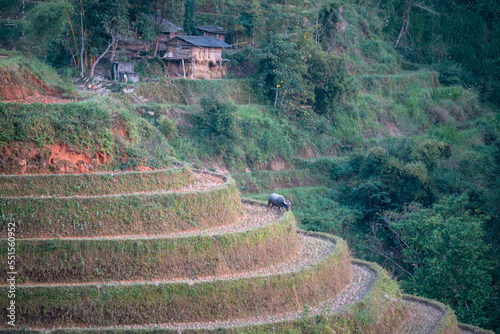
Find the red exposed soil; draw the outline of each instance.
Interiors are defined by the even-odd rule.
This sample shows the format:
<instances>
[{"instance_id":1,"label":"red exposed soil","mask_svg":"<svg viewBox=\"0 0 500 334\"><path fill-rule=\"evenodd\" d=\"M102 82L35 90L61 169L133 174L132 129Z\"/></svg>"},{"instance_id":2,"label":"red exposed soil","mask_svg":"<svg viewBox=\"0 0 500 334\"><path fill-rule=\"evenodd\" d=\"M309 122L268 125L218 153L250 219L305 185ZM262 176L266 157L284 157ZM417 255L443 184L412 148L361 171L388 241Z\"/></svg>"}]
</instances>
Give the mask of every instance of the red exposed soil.
<instances>
[{"instance_id":1,"label":"red exposed soil","mask_svg":"<svg viewBox=\"0 0 500 334\"><path fill-rule=\"evenodd\" d=\"M46 174L91 173L101 164L109 163L112 159L106 154L102 152L91 154L89 150L78 151L70 149L68 145L57 142L55 144L40 148L31 142L22 142L13 142L3 146L0 150L0 173L9 174Z\"/></svg>"},{"instance_id":2,"label":"red exposed soil","mask_svg":"<svg viewBox=\"0 0 500 334\"><path fill-rule=\"evenodd\" d=\"M52 96L47 96L39 95L38 92L35 92L35 95L26 97L27 98L12 100L6 100L2 102L13 102L25 104L35 103L50 104L59 104L72 103L76 101L74 100L68 99L64 99Z\"/></svg>"},{"instance_id":3,"label":"red exposed soil","mask_svg":"<svg viewBox=\"0 0 500 334\"><path fill-rule=\"evenodd\" d=\"M65 173L70 173L75 171L75 168L77 173L86 173L90 172L93 168L92 161L86 154L77 152L69 149L68 145L65 145L59 142L47 147L51 153L49 159L49 165L57 168L60 172Z\"/></svg>"},{"instance_id":4,"label":"red exposed soil","mask_svg":"<svg viewBox=\"0 0 500 334\"><path fill-rule=\"evenodd\" d=\"M112 132L115 136L117 136L125 138L130 141L130 136L128 132L127 126L125 122L122 118L118 117L115 117L115 120L113 125Z\"/></svg>"},{"instance_id":5,"label":"red exposed soil","mask_svg":"<svg viewBox=\"0 0 500 334\"><path fill-rule=\"evenodd\" d=\"M145 166L138 166L137 165L136 170L143 172L148 171L152 171L153 169L149 167Z\"/></svg>"},{"instance_id":6,"label":"red exposed soil","mask_svg":"<svg viewBox=\"0 0 500 334\"><path fill-rule=\"evenodd\" d=\"M60 92L49 87L43 82L32 74L27 73L21 69L14 73L10 69L0 68L0 101L7 102L32 103L43 103L48 104L73 102L73 100L59 98Z\"/></svg>"}]
</instances>

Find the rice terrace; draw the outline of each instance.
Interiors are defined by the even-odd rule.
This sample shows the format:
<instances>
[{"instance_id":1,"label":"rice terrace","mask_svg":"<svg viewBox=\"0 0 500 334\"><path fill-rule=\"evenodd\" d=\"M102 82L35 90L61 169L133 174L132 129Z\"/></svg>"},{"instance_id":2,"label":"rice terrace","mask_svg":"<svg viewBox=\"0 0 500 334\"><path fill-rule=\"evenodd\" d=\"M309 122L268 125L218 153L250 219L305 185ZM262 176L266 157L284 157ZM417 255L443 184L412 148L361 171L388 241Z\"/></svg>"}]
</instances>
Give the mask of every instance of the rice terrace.
<instances>
[{"instance_id":1,"label":"rice terrace","mask_svg":"<svg viewBox=\"0 0 500 334\"><path fill-rule=\"evenodd\" d=\"M477 334L500 333L500 114L500 5L491 1L388 0L384 1L334 0L305 1L161 0L82 0L0 1L0 333L310 333Z\"/></svg>"}]
</instances>

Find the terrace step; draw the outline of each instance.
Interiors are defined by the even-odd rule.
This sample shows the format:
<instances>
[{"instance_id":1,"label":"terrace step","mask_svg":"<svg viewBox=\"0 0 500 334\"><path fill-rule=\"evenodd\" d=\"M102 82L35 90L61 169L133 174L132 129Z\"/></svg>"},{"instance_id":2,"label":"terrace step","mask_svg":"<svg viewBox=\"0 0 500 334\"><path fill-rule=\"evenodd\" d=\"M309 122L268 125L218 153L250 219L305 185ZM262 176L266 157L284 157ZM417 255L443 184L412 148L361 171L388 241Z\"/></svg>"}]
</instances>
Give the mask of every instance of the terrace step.
<instances>
[{"instance_id":1,"label":"terrace step","mask_svg":"<svg viewBox=\"0 0 500 334\"><path fill-rule=\"evenodd\" d=\"M234 221L242 215L241 204L234 180L230 178L206 172L195 172L197 182L179 189L153 192L95 196L45 197L38 196L22 197L0 197L0 209L6 217L17 224L16 235L17 239L32 238L95 237L100 236L147 234L162 234L225 225ZM7 223L0 226L0 238L7 238Z\"/></svg>"},{"instance_id":2,"label":"terrace step","mask_svg":"<svg viewBox=\"0 0 500 334\"><path fill-rule=\"evenodd\" d=\"M0 198L33 197L57 197L109 195L127 193L139 193L179 189L191 184L196 181L191 168L184 166L177 166L172 168L142 172L138 171L122 172L101 172L85 174L45 174L13 175L0 175Z\"/></svg>"},{"instance_id":3,"label":"terrace step","mask_svg":"<svg viewBox=\"0 0 500 334\"><path fill-rule=\"evenodd\" d=\"M100 281L108 283L119 280L150 280L173 279L189 276L194 277L235 273L262 268L294 257L300 249L300 242L296 230L293 214L289 212L281 216L274 210L270 210L261 203L248 201L243 204L244 215L235 222L224 226L162 235L123 235L88 238L70 238L24 239L17 240L16 256L23 283L79 283L89 281ZM8 274L3 270L0 274L0 282L7 282ZM0 250L0 258L7 255L4 250Z\"/></svg>"},{"instance_id":4,"label":"terrace step","mask_svg":"<svg viewBox=\"0 0 500 334\"><path fill-rule=\"evenodd\" d=\"M116 322L125 325L134 325L156 323L178 323L198 321L217 321L258 315L266 316L300 310L303 304L315 304L327 298L336 296L351 281L352 275L348 260L347 246L342 240L318 234L314 236L301 235L302 252L292 260L276 265L254 271L219 277L188 278L173 281L96 283L39 285L19 284L16 292L18 300L23 301L17 310L16 321L20 326L38 328L76 326L109 326ZM2 303L7 302L7 294L1 294ZM6 318L5 307L0 312Z\"/></svg>"}]
</instances>

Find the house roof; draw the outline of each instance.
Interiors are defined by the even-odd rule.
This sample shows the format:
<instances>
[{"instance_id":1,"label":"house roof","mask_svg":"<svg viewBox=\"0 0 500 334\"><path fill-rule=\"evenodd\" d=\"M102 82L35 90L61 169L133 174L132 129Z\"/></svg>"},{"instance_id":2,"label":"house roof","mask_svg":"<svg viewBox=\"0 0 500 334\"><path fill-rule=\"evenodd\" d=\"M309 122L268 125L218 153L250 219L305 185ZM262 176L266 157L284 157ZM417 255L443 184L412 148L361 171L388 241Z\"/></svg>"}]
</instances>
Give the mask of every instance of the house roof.
<instances>
[{"instance_id":1,"label":"house roof","mask_svg":"<svg viewBox=\"0 0 500 334\"><path fill-rule=\"evenodd\" d=\"M199 30L204 31L211 33L222 34L226 34L228 33L226 30L219 26L215 25L202 25L194 27Z\"/></svg>"},{"instance_id":2,"label":"house roof","mask_svg":"<svg viewBox=\"0 0 500 334\"><path fill-rule=\"evenodd\" d=\"M178 26L171 22L165 19L162 19L162 20L159 24L161 32L166 33L176 32L183 31L183 28ZM154 17L152 14L151 16L154 21Z\"/></svg>"},{"instance_id":3,"label":"house roof","mask_svg":"<svg viewBox=\"0 0 500 334\"><path fill-rule=\"evenodd\" d=\"M218 47L222 48L231 47L230 45L224 42L219 39L212 36L190 36L180 35L173 38L168 42L170 42L176 39L180 39L188 43L196 46L207 47Z\"/></svg>"},{"instance_id":4,"label":"house roof","mask_svg":"<svg viewBox=\"0 0 500 334\"><path fill-rule=\"evenodd\" d=\"M118 35L120 36L117 36L117 41L120 42L128 43L133 44L142 44L143 42L143 41L134 37L122 36Z\"/></svg>"}]
</instances>

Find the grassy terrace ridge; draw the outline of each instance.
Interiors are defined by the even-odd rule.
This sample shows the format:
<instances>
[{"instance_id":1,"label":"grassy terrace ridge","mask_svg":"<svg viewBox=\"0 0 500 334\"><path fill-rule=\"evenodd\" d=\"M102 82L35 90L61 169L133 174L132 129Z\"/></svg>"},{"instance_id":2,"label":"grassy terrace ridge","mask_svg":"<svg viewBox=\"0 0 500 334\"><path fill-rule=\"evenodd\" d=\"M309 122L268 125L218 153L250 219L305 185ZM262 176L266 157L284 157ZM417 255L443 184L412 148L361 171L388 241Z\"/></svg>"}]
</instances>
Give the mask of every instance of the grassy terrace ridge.
<instances>
[{"instance_id":1,"label":"grassy terrace ridge","mask_svg":"<svg viewBox=\"0 0 500 334\"><path fill-rule=\"evenodd\" d=\"M250 276L246 278L196 282L192 281L167 283L116 285L97 284L89 286L17 287L16 298L23 301L16 310L16 325L34 328L60 326L111 326L117 323L128 325L175 322L206 321L275 314L299 310L305 304L315 304L338 294L352 280L352 272L347 245L343 240L332 236L322 235L318 237L334 244L332 250L317 262L293 272L279 273L268 275ZM7 301L6 293L1 295L2 304ZM6 316L6 309L2 307L1 316Z\"/></svg>"},{"instance_id":2,"label":"grassy terrace ridge","mask_svg":"<svg viewBox=\"0 0 500 334\"><path fill-rule=\"evenodd\" d=\"M122 172L103 172L83 174L60 174L18 175L0 175L0 197L53 196L84 196L149 192L164 190L172 190L180 188L185 185L191 184L195 181L191 168L184 166L177 166L171 168L142 172L138 171Z\"/></svg>"},{"instance_id":3,"label":"grassy terrace ridge","mask_svg":"<svg viewBox=\"0 0 500 334\"><path fill-rule=\"evenodd\" d=\"M128 280L165 280L190 277L219 276L258 269L287 260L297 254L300 244L296 231L293 213L287 212L276 220L255 228L235 233L228 233L216 235L202 235L174 238L168 236L156 238L118 239L83 239L17 240L16 256L22 267L18 270L23 273L19 278L19 283L69 283L105 281ZM7 256L7 245L0 247L0 256ZM1 272L0 276L4 282L7 278L7 272ZM261 206L259 202L248 202Z\"/></svg>"},{"instance_id":4,"label":"grassy terrace ridge","mask_svg":"<svg viewBox=\"0 0 500 334\"><path fill-rule=\"evenodd\" d=\"M314 173L307 169L289 170L286 169L278 171L259 171L248 173L240 173L231 175L235 180L237 184L240 188L243 194L248 193L256 193L284 188L303 187L309 187L323 185L329 182L325 177L321 177L318 173Z\"/></svg>"},{"instance_id":5,"label":"grassy terrace ridge","mask_svg":"<svg viewBox=\"0 0 500 334\"><path fill-rule=\"evenodd\" d=\"M487 330L471 325L459 323L458 328L465 334L495 334L493 331L489 330Z\"/></svg>"},{"instance_id":6,"label":"grassy terrace ridge","mask_svg":"<svg viewBox=\"0 0 500 334\"><path fill-rule=\"evenodd\" d=\"M439 73L435 71L426 69L423 69L418 71L404 71L393 74L368 74L359 76L360 81L365 90L372 91L380 89L385 92L403 91L407 89L411 86L414 87L425 88L440 87L439 78Z\"/></svg>"},{"instance_id":7,"label":"grassy terrace ridge","mask_svg":"<svg viewBox=\"0 0 500 334\"><path fill-rule=\"evenodd\" d=\"M396 282L390 278L386 271L376 264L353 259L353 264L365 267L374 273L375 278L370 284L368 290L362 294L361 299L349 299L336 311L332 311L327 307L321 306L321 303L309 306L313 309L318 309L319 314L313 314L305 311L296 313L291 320L277 321L268 321L262 316L247 325L216 327L212 329L211 323L181 324L165 324L125 327L127 326L101 328L55 329L49 332L52 334L105 333L127 334L132 333L184 333L245 333L249 334L266 333L312 333L323 330L330 333L332 329L344 329L346 333L354 332L367 333L389 333L398 328L402 322L405 315L405 310L402 300L402 294Z\"/></svg>"},{"instance_id":8,"label":"grassy terrace ridge","mask_svg":"<svg viewBox=\"0 0 500 334\"><path fill-rule=\"evenodd\" d=\"M134 94L146 98L149 102L156 103L162 103L186 105L198 105L202 97L212 97L216 94L220 100L230 101L236 104L248 104L261 103L261 98L255 94L254 80L248 79L202 80L176 79L165 79L154 83L139 83L136 87Z\"/></svg>"},{"instance_id":9,"label":"grassy terrace ridge","mask_svg":"<svg viewBox=\"0 0 500 334\"><path fill-rule=\"evenodd\" d=\"M39 198L24 197L12 198L0 198L0 211L4 216L4 222L0 227L0 235L3 239L7 234L7 226L6 221L12 221L16 223L16 235L17 239L28 238L85 237L136 234L163 234L229 224L242 215L241 203L235 182L231 177L218 175L226 182L218 187L204 191L196 191L180 193L172 192L163 192L143 194L131 194L59 198L55 197Z\"/></svg>"}]
</instances>

